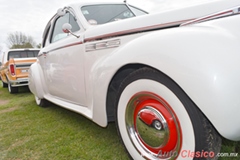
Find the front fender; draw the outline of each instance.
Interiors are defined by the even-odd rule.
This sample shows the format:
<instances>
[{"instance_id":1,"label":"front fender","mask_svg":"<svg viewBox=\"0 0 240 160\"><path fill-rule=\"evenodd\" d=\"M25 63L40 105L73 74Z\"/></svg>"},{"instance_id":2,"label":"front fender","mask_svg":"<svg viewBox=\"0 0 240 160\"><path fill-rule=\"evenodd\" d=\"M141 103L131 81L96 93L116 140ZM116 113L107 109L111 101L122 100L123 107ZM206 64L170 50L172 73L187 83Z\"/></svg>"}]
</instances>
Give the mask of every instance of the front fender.
<instances>
[{"instance_id":1,"label":"front fender","mask_svg":"<svg viewBox=\"0 0 240 160\"><path fill-rule=\"evenodd\" d=\"M128 64L132 64L136 63L150 66L166 74L178 84L200 109L206 116L219 132L223 136L232 140L240 140L240 128L238 124L240 123L240 118L237 118L240 111L240 76L239 72L240 64L239 62L240 56L239 52L240 48L240 16L234 16L227 19L221 19L190 26L162 30L156 31L136 39L121 48L97 65L97 69L94 75L97 80L94 88L100 89L101 93L98 92L94 93L94 102L100 106L106 106L106 101L107 89L112 78L118 69ZM106 112L102 107L98 107L96 114Z\"/></svg>"},{"instance_id":2,"label":"front fender","mask_svg":"<svg viewBox=\"0 0 240 160\"><path fill-rule=\"evenodd\" d=\"M30 66L29 73L29 88L32 93L39 98L43 99L44 97L44 91L43 87L44 88L41 80L43 75L42 72L41 68L38 62L38 61L34 63Z\"/></svg>"}]
</instances>

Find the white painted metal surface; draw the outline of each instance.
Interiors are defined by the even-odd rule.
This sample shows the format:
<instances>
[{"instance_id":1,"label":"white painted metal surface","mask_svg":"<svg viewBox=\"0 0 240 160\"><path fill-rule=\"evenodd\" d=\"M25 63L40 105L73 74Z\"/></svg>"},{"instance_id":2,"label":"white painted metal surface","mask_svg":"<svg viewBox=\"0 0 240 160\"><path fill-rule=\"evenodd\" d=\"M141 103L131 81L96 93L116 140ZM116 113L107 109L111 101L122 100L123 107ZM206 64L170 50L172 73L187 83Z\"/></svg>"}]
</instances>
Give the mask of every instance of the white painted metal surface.
<instances>
[{"instance_id":1,"label":"white painted metal surface","mask_svg":"<svg viewBox=\"0 0 240 160\"><path fill-rule=\"evenodd\" d=\"M71 7L77 19L77 21L81 29L75 33L79 38L69 35L65 38L53 43L46 42L46 46L42 49L37 63L31 65L29 86L31 91L39 98L44 98L66 108L82 114L91 119L98 124L102 126L107 126L106 103L107 92L110 83L113 77L121 67L130 64L140 64L149 66L163 72L179 85L190 98L200 109L212 123L222 136L234 140L240 140L240 121L239 117L240 109L240 78L239 71L240 65L238 61L240 58L239 49L240 51L240 14L182 27L178 27L181 23L210 14L234 7L240 8L240 0L225 0L203 1L204 3L198 0L198 3L174 8L170 7L156 13L114 22L106 24L93 26L89 25L80 11L81 4L72 5ZM49 23L53 26L54 18ZM107 46L112 44L112 48ZM165 29L167 26L172 28Z\"/></svg>"}]
</instances>

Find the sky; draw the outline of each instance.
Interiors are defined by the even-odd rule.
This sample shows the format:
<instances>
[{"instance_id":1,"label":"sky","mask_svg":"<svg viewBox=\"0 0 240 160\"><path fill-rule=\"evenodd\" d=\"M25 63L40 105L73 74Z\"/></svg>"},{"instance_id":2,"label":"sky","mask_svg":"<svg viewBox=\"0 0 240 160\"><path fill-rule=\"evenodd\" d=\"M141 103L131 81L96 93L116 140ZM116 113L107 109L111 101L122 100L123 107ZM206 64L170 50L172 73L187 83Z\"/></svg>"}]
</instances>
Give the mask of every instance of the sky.
<instances>
[{"instance_id":1,"label":"sky","mask_svg":"<svg viewBox=\"0 0 240 160\"><path fill-rule=\"evenodd\" d=\"M32 36L37 44L41 43L42 34L44 30L46 24L57 11L58 9L75 2L81 2L81 0L23 0L0 0L0 18L1 22L0 27L0 50L4 51L8 49L7 40L8 34L17 32L15 31L21 32L28 36ZM143 8L152 8L154 1L160 1L158 0L127 0L127 2L133 5ZM114 1L124 1L122 0L111 0ZM98 0L90 0L93 1L100 1Z\"/></svg>"},{"instance_id":2,"label":"sky","mask_svg":"<svg viewBox=\"0 0 240 160\"><path fill-rule=\"evenodd\" d=\"M21 32L28 36L32 36L36 43L37 44L41 43L42 39L42 34L47 23L57 11L58 9L73 3L78 3L84 0L4 0L0 0L0 21L1 19L0 27L0 61L1 59L1 53L7 50L8 48L7 42L7 38L10 33ZM182 1L180 4L186 3L190 3L196 1L205 1L203 0L127 0L128 4L134 5L147 11L150 11L155 9L160 10L163 8L163 4L157 5L161 3L159 2L164 2L169 9L169 5L174 5L178 4L176 2ZM123 0L102 0L104 1L108 1L113 2L118 1L122 2ZM84 1L99 1L103 1L101 0L86 0Z\"/></svg>"}]
</instances>

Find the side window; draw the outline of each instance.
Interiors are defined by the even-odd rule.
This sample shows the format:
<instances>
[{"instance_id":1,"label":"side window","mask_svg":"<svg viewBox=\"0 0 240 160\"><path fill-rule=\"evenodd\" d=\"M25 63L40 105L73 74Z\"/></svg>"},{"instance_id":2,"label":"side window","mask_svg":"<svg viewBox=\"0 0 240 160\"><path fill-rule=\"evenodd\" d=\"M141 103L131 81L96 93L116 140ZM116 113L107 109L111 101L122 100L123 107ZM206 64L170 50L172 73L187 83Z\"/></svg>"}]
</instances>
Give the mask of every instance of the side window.
<instances>
[{"instance_id":1,"label":"side window","mask_svg":"<svg viewBox=\"0 0 240 160\"><path fill-rule=\"evenodd\" d=\"M55 42L67 36L67 34L62 31L62 28L63 24L68 23L68 21L69 13L65 14L63 17L59 17L55 22L55 23L52 36L51 38L51 42Z\"/></svg>"},{"instance_id":2,"label":"side window","mask_svg":"<svg viewBox=\"0 0 240 160\"><path fill-rule=\"evenodd\" d=\"M70 23L72 26L72 32L76 32L76 31L80 30L80 28L75 19L72 15L73 14L67 13L63 16L58 18L55 22L52 35L51 39L51 43L55 42L61 39L66 37L68 34L63 32L62 29L63 24L68 23Z\"/></svg>"}]
</instances>

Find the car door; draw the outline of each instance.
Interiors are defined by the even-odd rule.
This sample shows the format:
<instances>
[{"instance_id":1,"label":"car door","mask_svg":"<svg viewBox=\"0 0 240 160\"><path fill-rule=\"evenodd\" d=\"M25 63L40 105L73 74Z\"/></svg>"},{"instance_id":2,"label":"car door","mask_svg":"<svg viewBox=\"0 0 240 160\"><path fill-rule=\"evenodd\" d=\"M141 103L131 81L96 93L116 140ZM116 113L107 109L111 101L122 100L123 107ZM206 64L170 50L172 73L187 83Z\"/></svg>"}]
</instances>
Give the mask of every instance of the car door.
<instances>
[{"instance_id":1,"label":"car door","mask_svg":"<svg viewBox=\"0 0 240 160\"><path fill-rule=\"evenodd\" d=\"M84 106L86 103L86 97L84 77L84 70L83 66L84 58L84 52L82 42L82 36L83 30L80 24L71 12L68 12L64 15L56 18L51 25L54 27L50 27L48 37L48 43L42 50L42 54L40 62L44 73L44 77L47 88L48 95L52 97L72 103L77 104ZM70 34L65 33L61 30L64 23L69 23L72 27L72 32L81 36L78 38Z\"/></svg>"}]
</instances>

